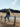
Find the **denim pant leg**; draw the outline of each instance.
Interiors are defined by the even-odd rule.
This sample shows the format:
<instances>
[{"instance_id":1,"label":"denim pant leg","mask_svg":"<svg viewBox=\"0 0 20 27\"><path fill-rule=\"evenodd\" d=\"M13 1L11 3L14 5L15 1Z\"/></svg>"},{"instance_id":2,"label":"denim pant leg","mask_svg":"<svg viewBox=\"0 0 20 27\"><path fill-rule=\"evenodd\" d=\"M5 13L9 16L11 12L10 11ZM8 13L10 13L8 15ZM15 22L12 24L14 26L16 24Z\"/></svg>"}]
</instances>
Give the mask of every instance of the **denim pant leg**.
<instances>
[{"instance_id":1,"label":"denim pant leg","mask_svg":"<svg viewBox=\"0 0 20 27\"><path fill-rule=\"evenodd\" d=\"M9 18L8 16L8 20L9 22Z\"/></svg>"},{"instance_id":2,"label":"denim pant leg","mask_svg":"<svg viewBox=\"0 0 20 27\"><path fill-rule=\"evenodd\" d=\"M8 17L8 22L9 20L9 15Z\"/></svg>"},{"instance_id":3,"label":"denim pant leg","mask_svg":"<svg viewBox=\"0 0 20 27\"><path fill-rule=\"evenodd\" d=\"M6 16L5 18L5 23L6 21Z\"/></svg>"}]
</instances>

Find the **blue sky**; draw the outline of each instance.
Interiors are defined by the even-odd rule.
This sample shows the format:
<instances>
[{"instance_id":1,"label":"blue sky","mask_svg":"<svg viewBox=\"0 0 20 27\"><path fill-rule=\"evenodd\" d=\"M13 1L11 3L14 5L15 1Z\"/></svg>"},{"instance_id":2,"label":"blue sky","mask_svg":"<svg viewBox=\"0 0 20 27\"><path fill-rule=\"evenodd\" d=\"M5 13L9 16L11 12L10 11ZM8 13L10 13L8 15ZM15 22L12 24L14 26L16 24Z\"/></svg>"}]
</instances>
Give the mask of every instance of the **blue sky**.
<instances>
[{"instance_id":1,"label":"blue sky","mask_svg":"<svg viewBox=\"0 0 20 27\"><path fill-rule=\"evenodd\" d=\"M0 0L0 10L3 8L11 8L15 10L20 10L20 0Z\"/></svg>"}]
</instances>

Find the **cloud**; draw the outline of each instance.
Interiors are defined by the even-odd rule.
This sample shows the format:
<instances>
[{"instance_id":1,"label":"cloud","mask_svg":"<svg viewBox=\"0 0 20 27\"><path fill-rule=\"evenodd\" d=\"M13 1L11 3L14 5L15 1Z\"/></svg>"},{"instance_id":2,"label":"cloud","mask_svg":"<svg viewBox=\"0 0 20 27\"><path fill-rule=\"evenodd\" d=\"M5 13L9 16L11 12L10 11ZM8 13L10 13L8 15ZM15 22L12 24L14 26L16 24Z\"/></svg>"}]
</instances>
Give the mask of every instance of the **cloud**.
<instances>
[{"instance_id":1,"label":"cloud","mask_svg":"<svg viewBox=\"0 0 20 27\"><path fill-rule=\"evenodd\" d=\"M11 3L14 5L16 4L17 0L15 0Z\"/></svg>"},{"instance_id":2,"label":"cloud","mask_svg":"<svg viewBox=\"0 0 20 27\"><path fill-rule=\"evenodd\" d=\"M19 10L20 12L20 6L18 6L18 7L13 10Z\"/></svg>"},{"instance_id":3,"label":"cloud","mask_svg":"<svg viewBox=\"0 0 20 27\"><path fill-rule=\"evenodd\" d=\"M20 7L20 6L18 7L19 9Z\"/></svg>"},{"instance_id":4,"label":"cloud","mask_svg":"<svg viewBox=\"0 0 20 27\"><path fill-rule=\"evenodd\" d=\"M14 0L16 4L17 1L18 0Z\"/></svg>"}]
</instances>

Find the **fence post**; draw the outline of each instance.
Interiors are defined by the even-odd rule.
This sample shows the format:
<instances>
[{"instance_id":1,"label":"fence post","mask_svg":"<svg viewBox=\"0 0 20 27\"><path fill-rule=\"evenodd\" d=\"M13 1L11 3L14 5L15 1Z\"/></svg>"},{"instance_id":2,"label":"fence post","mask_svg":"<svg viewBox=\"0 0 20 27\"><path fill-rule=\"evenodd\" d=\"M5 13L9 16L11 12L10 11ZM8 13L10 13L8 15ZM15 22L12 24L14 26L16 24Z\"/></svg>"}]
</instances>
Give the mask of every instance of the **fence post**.
<instances>
[{"instance_id":1,"label":"fence post","mask_svg":"<svg viewBox=\"0 0 20 27\"><path fill-rule=\"evenodd\" d=\"M0 16L0 17L2 21L2 16Z\"/></svg>"},{"instance_id":2,"label":"fence post","mask_svg":"<svg viewBox=\"0 0 20 27\"><path fill-rule=\"evenodd\" d=\"M16 16L14 16L14 26L16 27Z\"/></svg>"}]
</instances>

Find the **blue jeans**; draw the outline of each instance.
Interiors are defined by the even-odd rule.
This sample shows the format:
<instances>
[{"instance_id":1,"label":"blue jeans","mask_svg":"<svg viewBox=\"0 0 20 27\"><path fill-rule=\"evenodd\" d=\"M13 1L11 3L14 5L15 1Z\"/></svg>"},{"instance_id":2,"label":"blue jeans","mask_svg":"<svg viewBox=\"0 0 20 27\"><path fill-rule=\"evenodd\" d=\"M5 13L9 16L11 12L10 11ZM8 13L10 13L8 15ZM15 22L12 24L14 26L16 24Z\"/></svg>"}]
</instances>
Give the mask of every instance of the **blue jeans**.
<instances>
[{"instance_id":1,"label":"blue jeans","mask_svg":"<svg viewBox=\"0 0 20 27\"><path fill-rule=\"evenodd\" d=\"M5 22L6 20L6 16L8 19L9 22L9 15L6 15L5 17Z\"/></svg>"}]
</instances>

